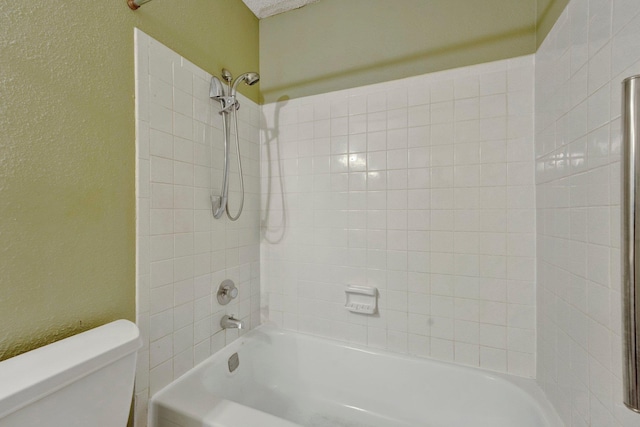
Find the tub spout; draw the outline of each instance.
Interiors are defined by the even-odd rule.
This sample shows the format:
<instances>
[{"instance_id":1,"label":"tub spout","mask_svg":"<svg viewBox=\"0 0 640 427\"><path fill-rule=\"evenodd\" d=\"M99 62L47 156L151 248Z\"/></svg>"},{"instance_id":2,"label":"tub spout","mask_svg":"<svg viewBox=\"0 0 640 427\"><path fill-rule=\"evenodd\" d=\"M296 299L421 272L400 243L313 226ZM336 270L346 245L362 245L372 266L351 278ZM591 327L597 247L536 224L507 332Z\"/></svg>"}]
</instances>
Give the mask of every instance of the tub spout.
<instances>
[{"instance_id":1,"label":"tub spout","mask_svg":"<svg viewBox=\"0 0 640 427\"><path fill-rule=\"evenodd\" d=\"M221 318L220 324L223 329L244 329L244 323L240 320L234 318L233 315L226 315Z\"/></svg>"}]
</instances>

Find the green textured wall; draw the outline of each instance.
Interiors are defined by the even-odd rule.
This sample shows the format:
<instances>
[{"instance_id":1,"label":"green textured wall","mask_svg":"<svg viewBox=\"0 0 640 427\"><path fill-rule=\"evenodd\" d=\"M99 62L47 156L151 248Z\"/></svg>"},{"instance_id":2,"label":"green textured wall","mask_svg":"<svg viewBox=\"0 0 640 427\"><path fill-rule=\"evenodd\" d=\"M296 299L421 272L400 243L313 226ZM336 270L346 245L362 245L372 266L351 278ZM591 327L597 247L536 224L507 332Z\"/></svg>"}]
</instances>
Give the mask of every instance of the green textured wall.
<instances>
[{"instance_id":1,"label":"green textured wall","mask_svg":"<svg viewBox=\"0 0 640 427\"><path fill-rule=\"evenodd\" d=\"M260 20L260 59L264 100L270 102L282 96L297 97L401 78L425 73L534 53L536 48L536 0L347 0L322 0L298 10Z\"/></svg>"},{"instance_id":2,"label":"green textured wall","mask_svg":"<svg viewBox=\"0 0 640 427\"><path fill-rule=\"evenodd\" d=\"M547 35L554 25L558 18L566 7L570 0L537 0L537 48L541 45Z\"/></svg>"},{"instance_id":3,"label":"green textured wall","mask_svg":"<svg viewBox=\"0 0 640 427\"><path fill-rule=\"evenodd\" d=\"M60 338L118 318L135 318L134 76L133 27L138 27L209 72L217 73L223 65L235 73L258 69L258 21L240 0L154 0L134 12L127 7L125 0L86 1L74 0L49 0L40 2L0 1L0 360ZM257 101L258 87L244 88L245 94Z\"/></svg>"}]
</instances>

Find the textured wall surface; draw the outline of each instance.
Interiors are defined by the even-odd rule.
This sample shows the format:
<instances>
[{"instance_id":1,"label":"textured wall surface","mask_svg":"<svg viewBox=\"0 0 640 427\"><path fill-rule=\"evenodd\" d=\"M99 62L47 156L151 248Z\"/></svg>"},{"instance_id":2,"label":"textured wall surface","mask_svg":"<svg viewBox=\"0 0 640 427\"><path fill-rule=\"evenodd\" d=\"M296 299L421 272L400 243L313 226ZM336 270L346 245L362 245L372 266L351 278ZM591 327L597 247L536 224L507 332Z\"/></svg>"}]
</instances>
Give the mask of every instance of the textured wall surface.
<instances>
[{"instance_id":1,"label":"textured wall surface","mask_svg":"<svg viewBox=\"0 0 640 427\"><path fill-rule=\"evenodd\" d=\"M348 0L323 0L300 9L260 20L260 59L263 78L262 92L267 102L272 102L285 95L292 98L349 88L442 70L535 53L536 0L485 0L481 2L465 0Z\"/></svg>"},{"instance_id":2,"label":"textured wall surface","mask_svg":"<svg viewBox=\"0 0 640 427\"><path fill-rule=\"evenodd\" d=\"M136 266L137 298L137 323L141 329L144 343L138 359L136 390L136 426L145 427L147 402L150 396L238 336L238 329L222 330L220 320L224 314L233 315L245 323L247 330L260 323L259 245L260 235L260 217L259 106L241 95L238 121L245 188L244 210L235 223L225 217L213 219L209 194L219 194L223 173L224 150L220 104L208 98L211 75L140 31L136 31L136 66L137 240ZM231 140L230 209L235 216L240 202L235 143ZM229 305L221 306L216 299L217 288L224 279L233 279L240 293Z\"/></svg>"},{"instance_id":3,"label":"textured wall surface","mask_svg":"<svg viewBox=\"0 0 640 427\"><path fill-rule=\"evenodd\" d=\"M208 71L217 73L222 65L235 72L258 68L258 21L240 1L216 0L195 0L187 2L153 1L133 13L123 1L90 2L54 0L40 3L2 2L0 8L0 254L0 360L62 337L117 318L134 318L135 290L134 102L133 27L138 26ZM230 29L242 27L229 44ZM245 92L256 100L257 87Z\"/></svg>"},{"instance_id":4,"label":"textured wall surface","mask_svg":"<svg viewBox=\"0 0 640 427\"><path fill-rule=\"evenodd\" d=\"M441 359L524 376L534 376L535 324L534 312L535 236L533 137L533 55L265 105L262 155L264 238L261 246L263 301L268 318L287 328L397 352ZM375 286L379 291L379 314L372 316L349 313L344 307L346 285Z\"/></svg>"},{"instance_id":5,"label":"textured wall surface","mask_svg":"<svg viewBox=\"0 0 640 427\"><path fill-rule=\"evenodd\" d=\"M536 54L536 135L537 227L538 260L537 265L538 381L568 427L630 427L640 425L640 416L625 408L622 403L620 259L620 147L621 82L624 78L640 73L640 2L633 0L572 0Z\"/></svg>"}]
</instances>

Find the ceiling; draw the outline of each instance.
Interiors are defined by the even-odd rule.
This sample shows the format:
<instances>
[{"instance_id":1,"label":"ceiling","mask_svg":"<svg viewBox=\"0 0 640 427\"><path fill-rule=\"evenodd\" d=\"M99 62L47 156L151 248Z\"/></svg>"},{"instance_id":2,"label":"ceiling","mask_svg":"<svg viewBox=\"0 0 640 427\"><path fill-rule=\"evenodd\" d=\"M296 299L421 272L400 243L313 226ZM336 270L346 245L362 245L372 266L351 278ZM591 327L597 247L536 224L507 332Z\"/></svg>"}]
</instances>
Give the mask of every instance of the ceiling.
<instances>
[{"instance_id":1,"label":"ceiling","mask_svg":"<svg viewBox=\"0 0 640 427\"><path fill-rule=\"evenodd\" d=\"M265 18L271 16L291 10L299 8L311 3L318 1L319 0L243 0L243 1L259 19Z\"/></svg>"}]
</instances>

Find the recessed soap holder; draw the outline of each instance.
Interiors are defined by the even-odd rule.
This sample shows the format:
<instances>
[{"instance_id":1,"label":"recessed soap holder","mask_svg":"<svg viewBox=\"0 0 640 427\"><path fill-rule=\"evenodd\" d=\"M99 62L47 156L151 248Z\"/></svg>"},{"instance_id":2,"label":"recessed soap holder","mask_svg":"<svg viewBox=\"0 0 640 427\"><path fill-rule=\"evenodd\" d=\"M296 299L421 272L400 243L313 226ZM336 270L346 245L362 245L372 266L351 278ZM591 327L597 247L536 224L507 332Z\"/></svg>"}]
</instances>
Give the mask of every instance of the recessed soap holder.
<instances>
[{"instance_id":1,"label":"recessed soap holder","mask_svg":"<svg viewBox=\"0 0 640 427\"><path fill-rule=\"evenodd\" d=\"M375 314L377 311L377 288L372 287L354 286L348 286L345 291L346 295L346 301L345 308L351 312L363 314Z\"/></svg>"}]
</instances>

